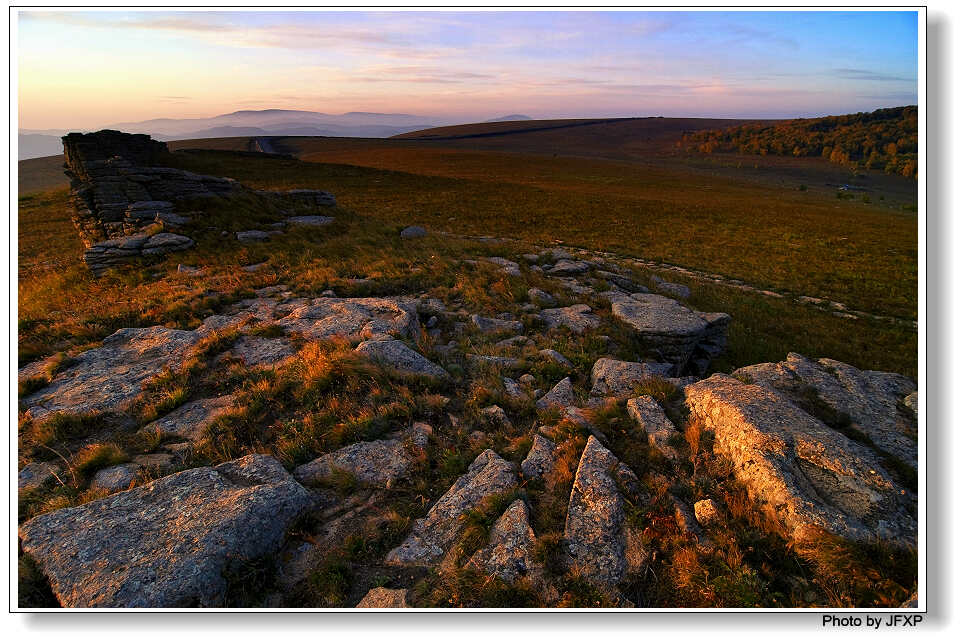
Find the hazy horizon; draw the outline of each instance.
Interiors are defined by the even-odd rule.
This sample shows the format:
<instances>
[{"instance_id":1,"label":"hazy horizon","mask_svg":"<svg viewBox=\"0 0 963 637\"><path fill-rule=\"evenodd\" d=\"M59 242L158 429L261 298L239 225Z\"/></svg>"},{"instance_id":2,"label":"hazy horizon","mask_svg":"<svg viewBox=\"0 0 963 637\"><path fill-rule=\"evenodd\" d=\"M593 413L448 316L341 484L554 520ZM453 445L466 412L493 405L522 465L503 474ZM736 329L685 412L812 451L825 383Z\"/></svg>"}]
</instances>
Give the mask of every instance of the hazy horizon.
<instances>
[{"instance_id":1,"label":"hazy horizon","mask_svg":"<svg viewBox=\"0 0 963 637\"><path fill-rule=\"evenodd\" d=\"M93 129L117 123L163 118L206 118L240 110L289 109L337 114L349 112L404 113L444 122L479 121L517 113L536 119L651 116L779 119L841 114L918 103L917 13L912 11L796 12L372 12L20 11L17 23L19 129Z\"/></svg>"}]
</instances>

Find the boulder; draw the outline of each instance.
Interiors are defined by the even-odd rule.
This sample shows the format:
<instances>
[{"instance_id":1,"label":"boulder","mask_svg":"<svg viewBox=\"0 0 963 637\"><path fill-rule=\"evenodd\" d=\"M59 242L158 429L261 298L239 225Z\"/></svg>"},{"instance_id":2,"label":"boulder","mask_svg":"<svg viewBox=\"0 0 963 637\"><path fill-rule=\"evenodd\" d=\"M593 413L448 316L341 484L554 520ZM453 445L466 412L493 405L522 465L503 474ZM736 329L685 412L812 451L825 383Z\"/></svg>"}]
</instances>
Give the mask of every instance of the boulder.
<instances>
[{"instance_id":1,"label":"boulder","mask_svg":"<svg viewBox=\"0 0 963 637\"><path fill-rule=\"evenodd\" d=\"M91 488L96 489L104 490L110 493L114 493L128 489L137 479L140 466L134 463L126 463L102 469L96 473L91 481Z\"/></svg>"},{"instance_id":2,"label":"boulder","mask_svg":"<svg viewBox=\"0 0 963 637\"><path fill-rule=\"evenodd\" d=\"M410 226L405 228L401 231L400 236L403 239L413 239L425 237L427 233L426 229L420 226Z\"/></svg>"},{"instance_id":3,"label":"boulder","mask_svg":"<svg viewBox=\"0 0 963 637\"><path fill-rule=\"evenodd\" d=\"M501 257L485 257L484 260L498 266L507 274L511 276L521 276L521 272L518 263Z\"/></svg>"},{"instance_id":4,"label":"boulder","mask_svg":"<svg viewBox=\"0 0 963 637\"><path fill-rule=\"evenodd\" d=\"M201 399L185 403L164 416L145 425L144 429L149 431L156 430L165 434L196 441L202 438L210 425L215 419L229 411L235 404L235 399L233 395L227 395L210 398Z\"/></svg>"},{"instance_id":5,"label":"boulder","mask_svg":"<svg viewBox=\"0 0 963 637\"><path fill-rule=\"evenodd\" d=\"M18 491L26 491L35 489L44 486L49 482L57 479L61 472L59 465L52 462L47 462L35 461L24 466L18 473Z\"/></svg>"},{"instance_id":6,"label":"boulder","mask_svg":"<svg viewBox=\"0 0 963 637\"><path fill-rule=\"evenodd\" d=\"M32 418L43 420L56 413L95 414L104 412L120 413L128 409L141 394L143 384L167 368L177 371L189 357L191 350L200 338L195 332L156 327L146 328L124 328L107 337L99 347L85 351L74 357L74 364L60 371L47 386L21 400L20 405Z\"/></svg>"},{"instance_id":7,"label":"boulder","mask_svg":"<svg viewBox=\"0 0 963 637\"><path fill-rule=\"evenodd\" d=\"M399 340L379 340L365 341L357 346L356 351L398 372L442 380L450 378L448 372L409 347Z\"/></svg>"},{"instance_id":8,"label":"boulder","mask_svg":"<svg viewBox=\"0 0 963 637\"><path fill-rule=\"evenodd\" d=\"M721 511L715 501L711 499L703 499L694 503L694 514L698 523L703 526L707 526L719 520L721 516Z\"/></svg>"},{"instance_id":9,"label":"boulder","mask_svg":"<svg viewBox=\"0 0 963 637\"><path fill-rule=\"evenodd\" d=\"M687 299L691 294L690 290L686 285L666 281L660 277L653 275L649 278L653 284L659 291L681 298Z\"/></svg>"},{"instance_id":10,"label":"boulder","mask_svg":"<svg viewBox=\"0 0 963 637\"><path fill-rule=\"evenodd\" d=\"M546 309L539 312L539 316L549 329L553 329L565 326L576 334L580 334L587 330L598 328L601 323L599 317L592 313L592 308L584 304L578 304L563 308Z\"/></svg>"},{"instance_id":11,"label":"boulder","mask_svg":"<svg viewBox=\"0 0 963 637\"><path fill-rule=\"evenodd\" d=\"M383 440L359 442L323 455L308 463L301 465L294 470L293 475L299 482L309 485L321 485L336 471L342 471L355 477L359 482L371 486L389 488L399 479L407 477L415 466L421 453L427 446L431 428L424 424L419 423L394 437Z\"/></svg>"},{"instance_id":12,"label":"boulder","mask_svg":"<svg viewBox=\"0 0 963 637\"><path fill-rule=\"evenodd\" d=\"M494 524L490 533L489 543L483 548L478 550L467 562L466 567L478 569L511 583L522 577L533 575L541 570L534 558L536 539L529 522L528 508L523 500L517 498L505 511Z\"/></svg>"},{"instance_id":13,"label":"boulder","mask_svg":"<svg viewBox=\"0 0 963 637\"><path fill-rule=\"evenodd\" d=\"M829 427L772 390L716 373L710 378L685 387L686 402L693 416L702 420L708 430L714 432L714 452L732 462L735 475L745 484L752 502L769 516L786 535L800 540L809 537L814 529L821 529L851 540L873 540L877 538L915 546L917 530L915 497L895 484L870 450Z\"/></svg>"},{"instance_id":14,"label":"boulder","mask_svg":"<svg viewBox=\"0 0 963 637\"><path fill-rule=\"evenodd\" d=\"M676 376L692 362L700 373L708 366L709 359L722 351L725 345L725 334L729 320L728 315L719 313L713 314L698 313L667 297L651 294L636 293L628 297L612 298L612 314L632 329L653 357L673 365L671 375Z\"/></svg>"},{"instance_id":15,"label":"boulder","mask_svg":"<svg viewBox=\"0 0 963 637\"><path fill-rule=\"evenodd\" d=\"M496 318L484 317L477 314L473 314L470 319L472 324L479 330L484 333L512 332L516 333L520 333L524 330L524 326L520 321L512 320L505 320Z\"/></svg>"},{"instance_id":16,"label":"boulder","mask_svg":"<svg viewBox=\"0 0 963 637\"><path fill-rule=\"evenodd\" d=\"M248 230L246 231L241 231L235 232L235 237L239 242L244 243L265 242L270 239L270 234L267 232L259 230Z\"/></svg>"},{"instance_id":17,"label":"boulder","mask_svg":"<svg viewBox=\"0 0 963 637\"><path fill-rule=\"evenodd\" d=\"M666 416L661 406L651 396L641 396L627 401L626 407L629 414L643 429L646 433L648 443L670 460L675 461L679 460L679 453L671 443L672 438L678 436L679 432Z\"/></svg>"},{"instance_id":18,"label":"boulder","mask_svg":"<svg viewBox=\"0 0 963 637\"><path fill-rule=\"evenodd\" d=\"M529 289L527 293L529 298L532 302L547 306L551 306L556 304L556 299L550 294L538 288L533 287Z\"/></svg>"},{"instance_id":19,"label":"boulder","mask_svg":"<svg viewBox=\"0 0 963 637\"><path fill-rule=\"evenodd\" d=\"M559 259L548 271L549 275L568 276L584 274L590 270L592 266L588 262L582 261L574 261L567 259Z\"/></svg>"},{"instance_id":20,"label":"boulder","mask_svg":"<svg viewBox=\"0 0 963 637\"><path fill-rule=\"evenodd\" d=\"M607 358L601 358L596 361L591 372L592 389L590 393L594 396L611 396L622 398L637 394L638 386L652 376L663 376L671 370L673 365L669 363L644 363L630 362Z\"/></svg>"},{"instance_id":21,"label":"boulder","mask_svg":"<svg viewBox=\"0 0 963 637\"><path fill-rule=\"evenodd\" d=\"M408 589L392 589L381 587L377 587L370 590L356 606L356 608L410 608L408 601Z\"/></svg>"},{"instance_id":22,"label":"boulder","mask_svg":"<svg viewBox=\"0 0 963 637\"><path fill-rule=\"evenodd\" d=\"M411 533L403 543L389 552L385 561L387 565L431 565L440 563L457 542L465 523L462 514L478 506L486 497L506 491L516 486L517 482L513 467L489 448L480 454L472 463L465 474L458 478L449 490L434 504L425 517L415 521Z\"/></svg>"},{"instance_id":23,"label":"boulder","mask_svg":"<svg viewBox=\"0 0 963 637\"><path fill-rule=\"evenodd\" d=\"M314 215L307 216L293 216L285 219L286 224L298 226L319 227L329 225L335 221L334 217Z\"/></svg>"},{"instance_id":24,"label":"boulder","mask_svg":"<svg viewBox=\"0 0 963 637\"><path fill-rule=\"evenodd\" d=\"M574 369L574 365L565 356L553 349L544 349L539 351L539 354L546 358L551 360L560 365L568 369Z\"/></svg>"},{"instance_id":25,"label":"boulder","mask_svg":"<svg viewBox=\"0 0 963 637\"><path fill-rule=\"evenodd\" d=\"M315 498L292 478L274 458L252 455L216 466L191 469L76 507L62 509L30 519L19 527L19 536L24 552L36 561L64 607L206 607L224 604L227 587L224 571L278 550L289 524L312 504Z\"/></svg>"},{"instance_id":26,"label":"boulder","mask_svg":"<svg viewBox=\"0 0 963 637\"><path fill-rule=\"evenodd\" d=\"M580 574L600 584L611 585L617 584L627 573L628 563L626 556L627 540L624 525L624 505L618 484L611 474L610 469L620 464L617 458L594 437L590 436L584 450L577 469L571 494L565 523L564 538L573 564Z\"/></svg>"},{"instance_id":27,"label":"boulder","mask_svg":"<svg viewBox=\"0 0 963 637\"><path fill-rule=\"evenodd\" d=\"M316 298L302 305L295 305L289 313L276 322L289 332L296 332L312 340L325 340L336 337L354 341L372 338L381 335L395 335L416 338L420 330L415 302L409 299L365 298L336 299L331 298Z\"/></svg>"},{"instance_id":28,"label":"boulder","mask_svg":"<svg viewBox=\"0 0 963 637\"><path fill-rule=\"evenodd\" d=\"M570 378L566 377L555 385L552 389L536 402L537 409L548 409L554 407L566 408L575 404L575 397Z\"/></svg>"},{"instance_id":29,"label":"boulder","mask_svg":"<svg viewBox=\"0 0 963 637\"><path fill-rule=\"evenodd\" d=\"M897 374L864 370L827 358L813 361L791 352L783 362L757 364L734 371L733 376L751 379L755 383L773 390L831 422L826 423L836 427L850 424L870 438L875 445L914 468L918 466L916 417L907 413L905 400L916 393L916 385L911 379ZM813 405L814 399L822 404Z\"/></svg>"},{"instance_id":30,"label":"boulder","mask_svg":"<svg viewBox=\"0 0 963 637\"><path fill-rule=\"evenodd\" d=\"M524 476L530 478L541 478L550 471L553 465L553 454L557 445L539 434L535 434L533 438L533 443L531 449L521 464L521 471Z\"/></svg>"}]
</instances>

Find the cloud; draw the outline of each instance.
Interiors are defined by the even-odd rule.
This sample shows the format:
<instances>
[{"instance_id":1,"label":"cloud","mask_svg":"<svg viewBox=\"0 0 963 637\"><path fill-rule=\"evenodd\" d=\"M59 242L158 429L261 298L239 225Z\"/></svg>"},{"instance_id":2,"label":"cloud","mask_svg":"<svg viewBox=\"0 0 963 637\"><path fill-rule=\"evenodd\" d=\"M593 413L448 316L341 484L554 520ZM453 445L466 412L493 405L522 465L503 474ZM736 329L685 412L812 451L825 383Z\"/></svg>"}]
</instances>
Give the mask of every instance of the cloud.
<instances>
[{"instance_id":1,"label":"cloud","mask_svg":"<svg viewBox=\"0 0 963 637\"><path fill-rule=\"evenodd\" d=\"M863 81L898 82L916 82L916 78L908 78L859 69L839 68L831 70L831 74L844 79Z\"/></svg>"}]
</instances>

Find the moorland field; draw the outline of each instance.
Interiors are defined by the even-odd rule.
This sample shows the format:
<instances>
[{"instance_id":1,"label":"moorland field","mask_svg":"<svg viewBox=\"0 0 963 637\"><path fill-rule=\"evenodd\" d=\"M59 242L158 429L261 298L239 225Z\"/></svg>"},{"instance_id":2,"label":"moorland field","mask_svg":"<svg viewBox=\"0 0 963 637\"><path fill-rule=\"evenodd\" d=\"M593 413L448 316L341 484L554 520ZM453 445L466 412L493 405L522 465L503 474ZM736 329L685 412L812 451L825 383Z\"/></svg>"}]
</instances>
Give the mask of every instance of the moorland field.
<instances>
[{"instance_id":1,"label":"moorland field","mask_svg":"<svg viewBox=\"0 0 963 637\"><path fill-rule=\"evenodd\" d=\"M37 362L20 378L21 405L56 404L58 386L79 402L50 417L20 410L19 468L46 466L54 477L20 492L18 517L28 550L20 554L20 606L141 604L124 589L101 597L102 581L56 542L36 540L65 509L95 538L117 502L134 502L136 523L156 508L142 498L205 470L269 460L287 489L302 481L325 505L278 525L274 551L237 564L211 558L205 565L223 590L205 597L153 598L154 605L353 606L376 589L405 590L406 602L416 606L891 607L902 605L916 590L915 509L918 477L915 463L918 269L916 179L818 157L702 152L684 140L726 126L768 126L763 121L647 119L500 122L430 130L387 139L293 137L204 139L170 142L165 167L230 178L260 190L320 189L336 195L321 226L284 226L262 196L246 189L231 197L178 201L175 211L188 216L194 248L93 275L79 259L85 249L72 222L62 156L19 162L18 258L18 355L20 366ZM727 345L699 374L730 373L702 380L639 376L624 395L599 390L600 363L638 365L650 355L626 324L603 272L628 287L657 286L667 304L731 316ZM828 471L874 466L856 479L890 476L897 544L827 533L795 538L758 499L805 471L849 512L847 482L819 483L824 454ZM803 469L771 481L747 479L743 464L722 454L713 437L736 436L748 455L766 442L708 427L698 388L706 392L755 392L742 405L749 421L754 406L779 405L796 431L818 431L822 454L798 460L809 446L790 444L783 460ZM359 335L318 340L289 326L299 303L378 302L400 297L418 299L412 327L390 342L437 374L405 374L355 348ZM85 411L83 373L109 388L142 363L143 353L118 353L116 334L125 327L197 340L187 354L131 389L137 397L110 412ZM602 586L571 564L577 522L582 491L618 507L618 516L585 515L591 524L606 520L635 551L632 574ZM503 581L469 566L514 515L514 529L528 529L530 580ZM313 478L304 469L337 454L376 454L387 448L406 470L374 485L345 469ZM453 568L427 567L405 555L423 522L450 508L444 540ZM859 410L844 414L824 386L839 388L848 373L895 387L882 408L858 392ZM750 374L785 359L787 368L819 373L825 384L766 394ZM189 434L156 425L194 405L227 399L231 407L210 410ZM241 543L250 525L206 494L197 500L235 528L214 540ZM111 537L111 558L136 580L142 548ZM270 365L247 364L243 352L253 341L281 353ZM627 399L659 413L665 439L656 439ZM520 468L550 445L548 469L517 483ZM701 527L691 520L695 504L712 500L719 513ZM899 438L867 435L863 429L878 422L900 424ZM589 487L616 463L628 482ZM168 591L195 587L178 572L157 580ZM243 243L235 232L274 230L265 242ZM123 485L103 486L105 473L127 467ZM909 377L854 371L822 358ZM148 535L195 532L179 523ZM614 536L589 549L603 552L623 541ZM429 232L410 240L401 231L417 224ZM580 279L557 275L563 267L581 268ZM168 550L145 536L146 553ZM551 312L561 312L567 324L550 326ZM373 337L357 347L387 347Z\"/></svg>"},{"instance_id":2,"label":"moorland field","mask_svg":"<svg viewBox=\"0 0 963 637\"><path fill-rule=\"evenodd\" d=\"M488 235L608 251L725 276L794 297L804 295L842 303L849 308L903 320L899 323L841 317L785 299L772 298L692 281L694 306L711 305L733 315L730 353L716 364L734 367L760 360L777 360L788 351L849 361L861 367L916 374L917 260L916 180L873 170L855 170L815 157L760 156L720 153L709 155L682 148L682 134L744 121L647 119L581 122L503 122L444 128L387 139L315 138L271 138L274 150L298 157L298 161L216 151L250 150L249 137L170 142L171 149L204 149L176 155L182 167L202 173L232 176L250 186L269 189L322 188L336 192L342 205L365 217L400 226L417 223L435 230L471 235ZM21 321L39 320L31 312L33 289L43 296L42 313L59 297L39 291L64 287L63 277L80 276L71 262L77 250L66 210L67 191L59 171L60 157L21 161L20 188ZM21 356L37 356L48 349L23 332ZM839 192L840 185L856 186L852 192ZM67 267L36 267L55 262Z\"/></svg>"}]
</instances>

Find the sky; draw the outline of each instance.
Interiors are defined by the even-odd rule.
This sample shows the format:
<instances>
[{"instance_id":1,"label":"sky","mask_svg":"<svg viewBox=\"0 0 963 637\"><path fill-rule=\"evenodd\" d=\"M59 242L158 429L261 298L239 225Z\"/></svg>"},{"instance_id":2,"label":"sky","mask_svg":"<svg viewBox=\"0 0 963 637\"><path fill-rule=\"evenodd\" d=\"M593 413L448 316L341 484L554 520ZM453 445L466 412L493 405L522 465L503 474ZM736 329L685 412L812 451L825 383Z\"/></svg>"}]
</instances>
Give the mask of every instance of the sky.
<instances>
[{"instance_id":1,"label":"sky","mask_svg":"<svg viewBox=\"0 0 963 637\"><path fill-rule=\"evenodd\" d=\"M237 110L279 108L338 113L358 111L416 114L445 121L476 121L517 113L537 118L650 116L787 118L849 113L917 103L917 12L317 12L72 11L19 12L17 24L19 127L29 129L86 128L156 118L208 117Z\"/></svg>"}]
</instances>

